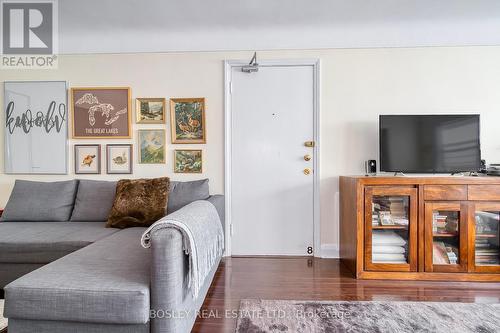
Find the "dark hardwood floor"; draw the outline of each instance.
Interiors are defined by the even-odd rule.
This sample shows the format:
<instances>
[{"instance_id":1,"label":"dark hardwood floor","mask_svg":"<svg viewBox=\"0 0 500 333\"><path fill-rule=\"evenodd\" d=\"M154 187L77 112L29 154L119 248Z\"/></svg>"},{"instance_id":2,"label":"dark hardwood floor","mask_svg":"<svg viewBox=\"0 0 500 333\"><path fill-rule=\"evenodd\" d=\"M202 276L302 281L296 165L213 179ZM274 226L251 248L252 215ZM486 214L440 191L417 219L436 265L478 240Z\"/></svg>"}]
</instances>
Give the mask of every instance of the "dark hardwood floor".
<instances>
[{"instance_id":1,"label":"dark hardwood floor","mask_svg":"<svg viewBox=\"0 0 500 333\"><path fill-rule=\"evenodd\" d=\"M280 258L225 258L221 264L203 306L201 314L204 318L200 318L196 321L193 332L206 333L234 332L236 324L236 319L225 315L226 311L238 310L240 300L245 298L262 299L317 300L361 300L428 301L465 302L485 302L496 303L500 302L500 283L438 282L359 280L354 279L347 269L336 259Z\"/></svg>"},{"instance_id":2,"label":"dark hardwood floor","mask_svg":"<svg viewBox=\"0 0 500 333\"><path fill-rule=\"evenodd\" d=\"M201 314L203 318L197 320L192 332L201 333L214 333L235 332L236 320L231 313L226 317L226 311L237 311L241 299L324 300L360 300L429 301L464 302L483 302L496 303L500 302L500 283L439 282L365 280L356 280L344 266L336 259L300 258L225 258L221 263L203 306Z\"/></svg>"}]
</instances>

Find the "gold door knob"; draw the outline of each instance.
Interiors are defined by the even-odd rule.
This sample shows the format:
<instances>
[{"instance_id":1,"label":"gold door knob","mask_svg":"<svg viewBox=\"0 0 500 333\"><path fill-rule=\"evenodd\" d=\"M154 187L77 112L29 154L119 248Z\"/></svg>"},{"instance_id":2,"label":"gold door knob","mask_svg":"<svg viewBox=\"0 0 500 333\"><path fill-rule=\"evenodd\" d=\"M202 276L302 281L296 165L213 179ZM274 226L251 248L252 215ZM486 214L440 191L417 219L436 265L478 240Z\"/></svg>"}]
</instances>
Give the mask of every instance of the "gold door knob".
<instances>
[{"instance_id":1,"label":"gold door knob","mask_svg":"<svg viewBox=\"0 0 500 333\"><path fill-rule=\"evenodd\" d=\"M312 170L311 172L311 169L307 168L306 167L303 171L304 174L307 175L311 174Z\"/></svg>"},{"instance_id":2,"label":"gold door knob","mask_svg":"<svg viewBox=\"0 0 500 333\"><path fill-rule=\"evenodd\" d=\"M304 160L306 161L310 161L311 160L311 156L307 154L304 156Z\"/></svg>"}]
</instances>

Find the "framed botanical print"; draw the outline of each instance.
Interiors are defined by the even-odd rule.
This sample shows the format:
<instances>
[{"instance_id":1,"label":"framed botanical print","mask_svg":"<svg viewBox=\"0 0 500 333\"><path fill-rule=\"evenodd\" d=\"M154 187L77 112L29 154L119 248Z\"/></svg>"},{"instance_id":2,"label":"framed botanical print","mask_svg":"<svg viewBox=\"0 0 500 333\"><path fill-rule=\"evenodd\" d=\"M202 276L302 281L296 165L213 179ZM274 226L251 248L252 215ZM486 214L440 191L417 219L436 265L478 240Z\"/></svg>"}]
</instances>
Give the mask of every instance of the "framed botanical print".
<instances>
[{"instance_id":1,"label":"framed botanical print","mask_svg":"<svg viewBox=\"0 0 500 333\"><path fill-rule=\"evenodd\" d=\"M166 122L165 111L165 98L136 98L136 122L139 124L162 124Z\"/></svg>"},{"instance_id":2,"label":"framed botanical print","mask_svg":"<svg viewBox=\"0 0 500 333\"><path fill-rule=\"evenodd\" d=\"M205 98L176 98L170 100L170 105L172 137L172 143L177 144L201 144L206 143L205 114Z\"/></svg>"},{"instance_id":3,"label":"framed botanical print","mask_svg":"<svg viewBox=\"0 0 500 333\"><path fill-rule=\"evenodd\" d=\"M91 139L108 138L131 138L131 132L130 87L120 87L114 88L71 88L71 95L72 116L73 128L73 138L82 139L93 138Z\"/></svg>"},{"instance_id":4,"label":"framed botanical print","mask_svg":"<svg viewBox=\"0 0 500 333\"><path fill-rule=\"evenodd\" d=\"M165 164L165 130L158 130L138 130L139 163L144 164Z\"/></svg>"},{"instance_id":5,"label":"framed botanical print","mask_svg":"<svg viewBox=\"0 0 500 333\"><path fill-rule=\"evenodd\" d=\"M202 165L202 150L195 150L188 149L184 150L174 150L174 173L202 173L203 170Z\"/></svg>"},{"instance_id":6,"label":"framed botanical print","mask_svg":"<svg viewBox=\"0 0 500 333\"><path fill-rule=\"evenodd\" d=\"M133 152L131 144L107 144L106 147L106 154L107 174L132 174L133 160Z\"/></svg>"},{"instance_id":7,"label":"framed botanical print","mask_svg":"<svg viewBox=\"0 0 500 333\"><path fill-rule=\"evenodd\" d=\"M90 144L88 145L74 145L74 152L75 174L101 174L101 145L97 144Z\"/></svg>"}]
</instances>

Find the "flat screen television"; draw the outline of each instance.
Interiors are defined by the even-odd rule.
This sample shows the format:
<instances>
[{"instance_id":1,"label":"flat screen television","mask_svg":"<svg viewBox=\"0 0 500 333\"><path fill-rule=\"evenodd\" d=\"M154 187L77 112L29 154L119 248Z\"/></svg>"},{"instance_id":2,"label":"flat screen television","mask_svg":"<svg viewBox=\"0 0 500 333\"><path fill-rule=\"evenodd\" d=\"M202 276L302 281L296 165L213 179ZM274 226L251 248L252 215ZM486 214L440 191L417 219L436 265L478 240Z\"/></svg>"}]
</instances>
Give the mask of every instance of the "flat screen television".
<instances>
[{"instance_id":1,"label":"flat screen television","mask_svg":"<svg viewBox=\"0 0 500 333\"><path fill-rule=\"evenodd\" d=\"M481 163L480 140L480 115L380 115L379 120L380 170L388 172L419 173L453 173L473 171L479 171Z\"/></svg>"}]
</instances>

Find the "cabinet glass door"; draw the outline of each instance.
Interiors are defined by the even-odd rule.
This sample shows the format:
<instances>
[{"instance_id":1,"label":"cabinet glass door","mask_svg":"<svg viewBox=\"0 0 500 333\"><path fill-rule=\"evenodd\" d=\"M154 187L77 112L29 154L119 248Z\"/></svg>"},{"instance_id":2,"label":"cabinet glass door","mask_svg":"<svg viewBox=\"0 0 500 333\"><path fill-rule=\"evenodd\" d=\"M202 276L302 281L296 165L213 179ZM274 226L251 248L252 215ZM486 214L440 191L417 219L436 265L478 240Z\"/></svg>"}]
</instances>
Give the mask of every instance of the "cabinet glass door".
<instances>
[{"instance_id":1,"label":"cabinet glass door","mask_svg":"<svg viewBox=\"0 0 500 333\"><path fill-rule=\"evenodd\" d=\"M472 206L474 206L472 220L470 226L470 234L473 241L471 244L472 249L470 249L472 270L476 272L500 272L500 221L500 203L477 203Z\"/></svg>"},{"instance_id":2,"label":"cabinet glass door","mask_svg":"<svg viewBox=\"0 0 500 333\"><path fill-rule=\"evenodd\" d=\"M416 271L416 233L417 189L410 187L371 187L366 189L365 206L365 269L375 271Z\"/></svg>"},{"instance_id":3,"label":"cabinet glass door","mask_svg":"<svg viewBox=\"0 0 500 333\"><path fill-rule=\"evenodd\" d=\"M460 203L425 203L425 232L426 236L425 243L426 248L425 255L425 270L435 272L465 272L467 269L467 243L466 232L467 210L465 206Z\"/></svg>"}]
</instances>

